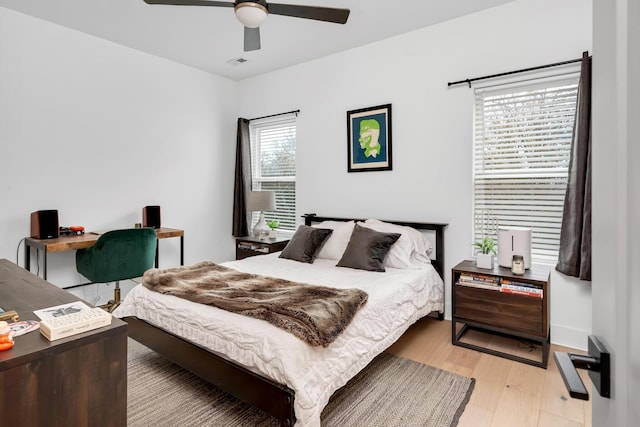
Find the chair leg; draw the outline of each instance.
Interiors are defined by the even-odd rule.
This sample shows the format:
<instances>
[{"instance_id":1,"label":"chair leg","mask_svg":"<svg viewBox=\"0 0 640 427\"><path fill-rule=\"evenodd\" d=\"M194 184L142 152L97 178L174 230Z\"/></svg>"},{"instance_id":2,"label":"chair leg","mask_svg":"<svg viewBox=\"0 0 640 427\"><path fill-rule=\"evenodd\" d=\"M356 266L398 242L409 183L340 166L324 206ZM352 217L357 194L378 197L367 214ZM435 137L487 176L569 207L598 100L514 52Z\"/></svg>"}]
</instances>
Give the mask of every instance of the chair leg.
<instances>
[{"instance_id":1,"label":"chair leg","mask_svg":"<svg viewBox=\"0 0 640 427\"><path fill-rule=\"evenodd\" d=\"M107 304L100 306L102 308L107 311L111 313L112 312L121 304L121 290L119 285L119 281L116 281L115 284L114 295L114 299L109 301Z\"/></svg>"},{"instance_id":2,"label":"chair leg","mask_svg":"<svg viewBox=\"0 0 640 427\"><path fill-rule=\"evenodd\" d=\"M121 290L119 285L119 281L116 281L114 292L114 300L109 311L109 312L113 312L121 303Z\"/></svg>"},{"instance_id":3,"label":"chair leg","mask_svg":"<svg viewBox=\"0 0 640 427\"><path fill-rule=\"evenodd\" d=\"M121 290L119 286L119 281L116 281L114 292L114 303L120 304L121 300Z\"/></svg>"}]
</instances>

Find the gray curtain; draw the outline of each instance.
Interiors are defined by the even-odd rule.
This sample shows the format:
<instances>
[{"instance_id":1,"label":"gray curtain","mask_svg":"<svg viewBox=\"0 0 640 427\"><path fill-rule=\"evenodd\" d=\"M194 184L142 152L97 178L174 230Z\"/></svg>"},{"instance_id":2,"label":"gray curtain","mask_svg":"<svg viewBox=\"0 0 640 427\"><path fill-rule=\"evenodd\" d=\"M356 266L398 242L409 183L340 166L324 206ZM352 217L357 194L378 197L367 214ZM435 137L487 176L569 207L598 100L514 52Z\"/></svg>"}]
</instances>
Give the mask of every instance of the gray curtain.
<instances>
[{"instance_id":1,"label":"gray curtain","mask_svg":"<svg viewBox=\"0 0 640 427\"><path fill-rule=\"evenodd\" d=\"M236 237L247 236L249 233L249 214L247 210L247 197L252 185L251 164L251 155L249 126L250 120L239 118L237 124L237 134L236 163L234 193L233 218L233 229L232 234Z\"/></svg>"},{"instance_id":2,"label":"gray curtain","mask_svg":"<svg viewBox=\"0 0 640 427\"><path fill-rule=\"evenodd\" d=\"M565 196L559 255L556 270L567 275L577 277L582 280L591 280L591 59L586 51L583 54L575 120L571 150L567 190Z\"/></svg>"}]
</instances>

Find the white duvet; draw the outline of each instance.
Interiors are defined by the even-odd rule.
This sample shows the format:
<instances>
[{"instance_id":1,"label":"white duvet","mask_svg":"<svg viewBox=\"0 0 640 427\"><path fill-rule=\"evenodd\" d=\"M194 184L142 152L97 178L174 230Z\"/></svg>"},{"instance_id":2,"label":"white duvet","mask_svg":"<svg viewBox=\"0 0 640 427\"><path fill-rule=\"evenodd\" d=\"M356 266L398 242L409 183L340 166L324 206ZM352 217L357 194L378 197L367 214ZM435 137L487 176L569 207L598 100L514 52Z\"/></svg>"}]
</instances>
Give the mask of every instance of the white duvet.
<instances>
[{"instance_id":1,"label":"white duvet","mask_svg":"<svg viewBox=\"0 0 640 427\"><path fill-rule=\"evenodd\" d=\"M172 333L211 350L281 384L285 384L295 391L294 408L298 426L320 427L320 414L333 393L366 366L371 360L399 338L410 325L430 312L444 310L444 284L430 263L419 269L389 269L382 273L335 267L336 260L316 259L312 265L279 258L277 253L222 264L241 271L285 278L294 281L340 288L357 288L368 292L368 301L358 312L349 327L327 348L311 346L293 335L266 322L182 299L153 292L140 285L131 290L114 314L118 317L135 316Z\"/></svg>"}]
</instances>

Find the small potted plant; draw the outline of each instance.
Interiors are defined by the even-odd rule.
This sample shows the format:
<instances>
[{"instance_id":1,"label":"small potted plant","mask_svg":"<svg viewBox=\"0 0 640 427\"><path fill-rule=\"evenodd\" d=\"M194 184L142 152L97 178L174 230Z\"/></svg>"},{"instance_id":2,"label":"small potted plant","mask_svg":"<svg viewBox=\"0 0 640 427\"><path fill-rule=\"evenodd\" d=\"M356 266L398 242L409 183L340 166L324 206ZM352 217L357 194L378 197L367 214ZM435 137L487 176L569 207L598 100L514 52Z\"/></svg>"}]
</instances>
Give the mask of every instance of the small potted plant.
<instances>
[{"instance_id":1,"label":"small potted plant","mask_svg":"<svg viewBox=\"0 0 640 427\"><path fill-rule=\"evenodd\" d=\"M478 268L489 269L493 269L493 264L494 256L496 253L496 249L494 239L488 236L481 241L474 243L474 245L478 250L476 257L476 264Z\"/></svg>"},{"instance_id":2,"label":"small potted plant","mask_svg":"<svg viewBox=\"0 0 640 427\"><path fill-rule=\"evenodd\" d=\"M269 237L270 238L275 239L277 236L277 228L278 228L280 224L278 220L268 220L270 221L266 221L269 228L270 228Z\"/></svg>"}]
</instances>

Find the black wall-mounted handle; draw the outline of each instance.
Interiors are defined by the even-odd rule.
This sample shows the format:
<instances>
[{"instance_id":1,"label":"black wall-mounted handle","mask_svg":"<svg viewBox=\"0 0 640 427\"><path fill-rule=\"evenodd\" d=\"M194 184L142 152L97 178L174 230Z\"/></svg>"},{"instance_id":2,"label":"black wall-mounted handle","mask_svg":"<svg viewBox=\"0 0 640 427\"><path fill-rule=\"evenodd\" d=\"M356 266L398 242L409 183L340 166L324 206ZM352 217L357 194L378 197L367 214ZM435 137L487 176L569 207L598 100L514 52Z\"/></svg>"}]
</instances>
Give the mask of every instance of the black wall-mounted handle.
<instances>
[{"instance_id":1,"label":"black wall-mounted handle","mask_svg":"<svg viewBox=\"0 0 640 427\"><path fill-rule=\"evenodd\" d=\"M595 336L588 336L588 355L583 355L572 353L554 352L554 358L571 397L589 401L589 395L576 369L587 369L592 382L602 397L610 398L610 354Z\"/></svg>"}]
</instances>

